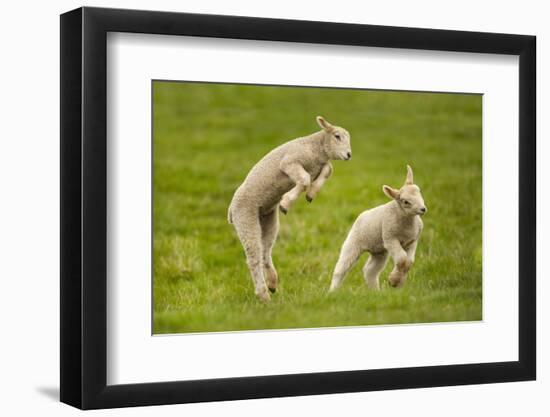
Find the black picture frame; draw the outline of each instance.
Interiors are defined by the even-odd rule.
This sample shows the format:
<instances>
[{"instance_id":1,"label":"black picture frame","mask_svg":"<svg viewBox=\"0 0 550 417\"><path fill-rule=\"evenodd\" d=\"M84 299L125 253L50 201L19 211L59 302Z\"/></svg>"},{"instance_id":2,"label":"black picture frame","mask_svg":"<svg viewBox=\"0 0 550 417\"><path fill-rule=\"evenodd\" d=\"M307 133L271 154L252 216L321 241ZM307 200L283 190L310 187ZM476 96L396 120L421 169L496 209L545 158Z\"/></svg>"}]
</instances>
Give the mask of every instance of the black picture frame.
<instances>
[{"instance_id":1,"label":"black picture frame","mask_svg":"<svg viewBox=\"0 0 550 417\"><path fill-rule=\"evenodd\" d=\"M61 401L82 409L89 409L322 394L532 380L536 378L536 139L535 125L536 90L536 38L531 36L304 21L83 7L61 15L61 306L60 310L61 330ZM282 375L119 385L106 384L107 350L106 336L107 322L107 180L106 41L108 32L120 32L328 44L517 55L519 62L519 361L505 362Z\"/></svg>"}]
</instances>

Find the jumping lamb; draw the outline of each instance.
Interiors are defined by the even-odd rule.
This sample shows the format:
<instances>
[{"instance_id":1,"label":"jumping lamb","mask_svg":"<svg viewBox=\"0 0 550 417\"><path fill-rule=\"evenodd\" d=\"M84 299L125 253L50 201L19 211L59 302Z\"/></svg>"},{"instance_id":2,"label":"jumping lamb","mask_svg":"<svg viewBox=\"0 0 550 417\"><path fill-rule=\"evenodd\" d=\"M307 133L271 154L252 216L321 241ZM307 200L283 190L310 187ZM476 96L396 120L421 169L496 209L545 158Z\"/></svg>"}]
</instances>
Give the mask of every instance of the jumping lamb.
<instances>
[{"instance_id":1,"label":"jumping lamb","mask_svg":"<svg viewBox=\"0 0 550 417\"><path fill-rule=\"evenodd\" d=\"M322 130L307 136L294 139L275 148L262 158L250 171L244 181L235 192L228 210L228 221L233 224L244 249L248 265L255 288L255 294L264 302L271 300L268 290L275 293L278 283L278 276L272 260L272 249L277 237L279 226L278 210L286 214L302 192L306 192L306 201L311 202L333 171L330 160L349 160L351 156L350 136L347 130L331 124L319 115L316 119Z\"/></svg>"},{"instance_id":2,"label":"jumping lamb","mask_svg":"<svg viewBox=\"0 0 550 417\"><path fill-rule=\"evenodd\" d=\"M418 241L423 228L423 223L421 218L427 210L419 187L413 183L413 170L408 164L405 184L398 190L386 185L383 186L383 191L392 201L363 212L355 221L342 247L340 255L333 274L330 291L336 290L342 283L347 273L363 252L368 251L370 255L363 269L364 276L366 283L370 288L379 289L379 276L386 264L389 254L394 262L394 267L389 276L389 282L391 286L396 287L402 286L406 280L407 274L414 261Z\"/></svg>"}]
</instances>

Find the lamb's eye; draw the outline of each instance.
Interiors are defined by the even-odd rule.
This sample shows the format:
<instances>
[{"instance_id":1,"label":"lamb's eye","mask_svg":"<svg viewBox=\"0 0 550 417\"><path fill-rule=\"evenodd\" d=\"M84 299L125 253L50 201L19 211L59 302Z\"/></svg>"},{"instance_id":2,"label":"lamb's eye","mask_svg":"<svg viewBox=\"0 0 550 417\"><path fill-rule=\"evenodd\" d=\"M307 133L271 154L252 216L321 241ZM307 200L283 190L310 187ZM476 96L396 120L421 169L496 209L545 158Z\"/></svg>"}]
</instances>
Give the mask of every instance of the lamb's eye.
<instances>
[{"instance_id":1,"label":"lamb's eye","mask_svg":"<svg viewBox=\"0 0 550 417\"><path fill-rule=\"evenodd\" d=\"M403 203L408 206L410 205L410 202L407 200L403 200Z\"/></svg>"},{"instance_id":2,"label":"lamb's eye","mask_svg":"<svg viewBox=\"0 0 550 417\"><path fill-rule=\"evenodd\" d=\"M339 134L334 134L335 138L338 140L342 139L341 138Z\"/></svg>"}]
</instances>

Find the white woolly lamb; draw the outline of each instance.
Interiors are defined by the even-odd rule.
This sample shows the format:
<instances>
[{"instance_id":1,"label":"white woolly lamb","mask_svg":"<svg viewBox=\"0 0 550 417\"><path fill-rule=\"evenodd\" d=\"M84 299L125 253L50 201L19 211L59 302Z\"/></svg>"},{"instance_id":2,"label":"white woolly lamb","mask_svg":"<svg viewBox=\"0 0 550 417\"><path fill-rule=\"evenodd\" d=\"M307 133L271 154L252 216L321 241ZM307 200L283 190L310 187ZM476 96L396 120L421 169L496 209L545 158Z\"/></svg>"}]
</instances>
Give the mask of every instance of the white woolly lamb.
<instances>
[{"instance_id":1,"label":"white woolly lamb","mask_svg":"<svg viewBox=\"0 0 550 417\"><path fill-rule=\"evenodd\" d=\"M283 144L269 152L253 167L242 184L236 190L228 210L228 219L234 226L245 251L247 262L255 287L255 293L263 301L269 301L270 297L268 290L275 292L278 282L278 277L272 261L271 254L279 229L278 208L286 214L302 192L306 191L306 199L311 202L333 171L329 160L347 160L351 159L350 134L344 129L330 124L323 118L318 115L317 120L322 130L305 137L298 138Z\"/></svg>"},{"instance_id":2,"label":"white woolly lamb","mask_svg":"<svg viewBox=\"0 0 550 417\"><path fill-rule=\"evenodd\" d=\"M333 274L330 291L337 289L341 284L350 268L354 265L363 252L367 251L371 254L363 269L364 278L368 286L375 289L379 289L379 274L383 270L390 254L394 262L394 267L389 276L389 282L392 287L403 286L409 270L414 261L418 240L423 228L423 223L420 217L424 215L427 210L419 187L413 183L413 171L407 164L407 176L404 186L399 190L383 185L383 191L392 201L364 212L359 216L353 225L342 247L340 255Z\"/></svg>"}]
</instances>

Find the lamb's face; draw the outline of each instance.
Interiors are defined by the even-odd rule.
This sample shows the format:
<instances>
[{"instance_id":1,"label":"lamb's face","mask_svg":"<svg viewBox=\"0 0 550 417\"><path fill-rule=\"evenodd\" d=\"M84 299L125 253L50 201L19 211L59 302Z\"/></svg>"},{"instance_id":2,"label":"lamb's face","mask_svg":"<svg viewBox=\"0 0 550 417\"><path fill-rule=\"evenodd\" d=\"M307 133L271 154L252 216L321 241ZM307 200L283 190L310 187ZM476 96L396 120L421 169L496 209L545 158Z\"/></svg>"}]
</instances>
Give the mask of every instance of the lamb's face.
<instances>
[{"instance_id":1,"label":"lamb's face","mask_svg":"<svg viewBox=\"0 0 550 417\"><path fill-rule=\"evenodd\" d=\"M319 125L323 130L324 136L324 149L328 156L332 160L347 160L351 159L351 152L350 135L348 131L341 127L332 125L319 115L317 121Z\"/></svg>"},{"instance_id":2,"label":"lamb's face","mask_svg":"<svg viewBox=\"0 0 550 417\"><path fill-rule=\"evenodd\" d=\"M407 176L404 185L398 190L386 185L383 186L383 190L386 195L396 201L404 212L409 215L424 215L427 211L427 209L419 187L413 183L413 172L411 167L407 164Z\"/></svg>"},{"instance_id":3,"label":"lamb's face","mask_svg":"<svg viewBox=\"0 0 550 417\"><path fill-rule=\"evenodd\" d=\"M419 215L421 216L425 214L427 210L424 201L420 188L414 184L409 185L404 185L399 191L399 195L396 200L405 212L411 215Z\"/></svg>"},{"instance_id":4,"label":"lamb's face","mask_svg":"<svg viewBox=\"0 0 550 417\"><path fill-rule=\"evenodd\" d=\"M334 126L331 132L326 132L325 135L329 137L326 138L327 144L327 152L331 160L347 160L351 159L351 152L350 135L348 131L340 127Z\"/></svg>"}]
</instances>

